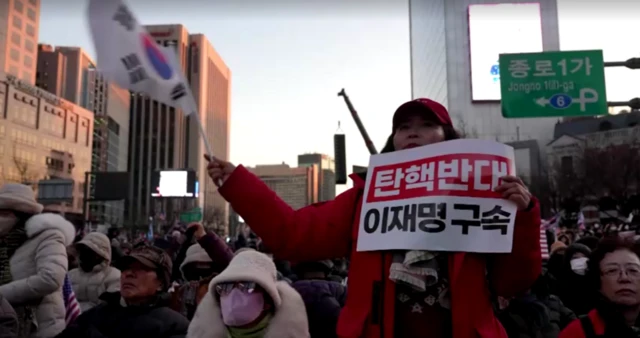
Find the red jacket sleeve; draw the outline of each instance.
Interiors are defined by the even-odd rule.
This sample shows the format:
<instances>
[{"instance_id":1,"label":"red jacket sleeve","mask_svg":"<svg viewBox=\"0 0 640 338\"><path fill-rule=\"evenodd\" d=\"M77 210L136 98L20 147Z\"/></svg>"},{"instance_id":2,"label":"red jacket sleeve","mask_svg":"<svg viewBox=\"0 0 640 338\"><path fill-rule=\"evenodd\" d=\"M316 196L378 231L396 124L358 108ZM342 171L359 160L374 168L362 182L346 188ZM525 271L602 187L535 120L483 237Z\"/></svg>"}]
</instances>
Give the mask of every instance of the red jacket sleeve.
<instances>
[{"instance_id":1,"label":"red jacket sleeve","mask_svg":"<svg viewBox=\"0 0 640 338\"><path fill-rule=\"evenodd\" d=\"M489 274L492 286L497 295L505 297L511 297L516 295L529 289L540 275L542 268L542 261L540 243L540 226L541 224L539 202L534 197L533 201L534 205L529 211L520 211L517 213L514 227L513 246L512 252L508 254L499 254L495 256Z\"/></svg>"},{"instance_id":2,"label":"red jacket sleeve","mask_svg":"<svg viewBox=\"0 0 640 338\"><path fill-rule=\"evenodd\" d=\"M585 338L585 334L581 324L580 319L577 319L573 321L563 329L560 333L558 337L561 338Z\"/></svg>"},{"instance_id":3,"label":"red jacket sleeve","mask_svg":"<svg viewBox=\"0 0 640 338\"><path fill-rule=\"evenodd\" d=\"M256 176L242 166L238 166L219 190L222 196L230 203L232 207L245 221L277 258L294 262L321 260L348 256L351 245L351 222L354 214L359 206L357 206L358 193L356 189L351 189L338 196L332 201L314 204L295 211L280 198Z\"/></svg>"}]
</instances>

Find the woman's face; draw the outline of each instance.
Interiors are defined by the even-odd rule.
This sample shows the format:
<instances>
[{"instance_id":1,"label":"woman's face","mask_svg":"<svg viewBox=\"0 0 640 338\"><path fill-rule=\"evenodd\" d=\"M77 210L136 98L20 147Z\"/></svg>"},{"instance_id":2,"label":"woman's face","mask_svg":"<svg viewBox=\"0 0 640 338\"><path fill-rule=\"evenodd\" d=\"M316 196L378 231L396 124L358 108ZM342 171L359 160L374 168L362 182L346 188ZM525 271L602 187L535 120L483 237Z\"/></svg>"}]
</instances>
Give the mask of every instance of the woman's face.
<instances>
[{"instance_id":1,"label":"woman's face","mask_svg":"<svg viewBox=\"0 0 640 338\"><path fill-rule=\"evenodd\" d=\"M0 235L6 234L7 233L17 224L18 220L17 216L15 215L13 211L9 210L0 210Z\"/></svg>"},{"instance_id":2,"label":"woman's face","mask_svg":"<svg viewBox=\"0 0 640 338\"><path fill-rule=\"evenodd\" d=\"M162 290L162 284L154 270L136 261L124 268L121 274L121 296L128 302L136 302L148 299Z\"/></svg>"},{"instance_id":3,"label":"woman's face","mask_svg":"<svg viewBox=\"0 0 640 338\"><path fill-rule=\"evenodd\" d=\"M418 114L414 114L409 116L404 122L400 123L395 131L393 139L394 149L399 150L407 149L426 145L444 141L445 139L444 131L441 125L438 124L433 121L426 120Z\"/></svg>"},{"instance_id":4,"label":"woman's face","mask_svg":"<svg viewBox=\"0 0 640 338\"><path fill-rule=\"evenodd\" d=\"M626 306L635 306L640 305L640 260L637 255L628 250L618 250L606 255L600 263L601 281L601 287L600 292L610 301L616 304Z\"/></svg>"}]
</instances>

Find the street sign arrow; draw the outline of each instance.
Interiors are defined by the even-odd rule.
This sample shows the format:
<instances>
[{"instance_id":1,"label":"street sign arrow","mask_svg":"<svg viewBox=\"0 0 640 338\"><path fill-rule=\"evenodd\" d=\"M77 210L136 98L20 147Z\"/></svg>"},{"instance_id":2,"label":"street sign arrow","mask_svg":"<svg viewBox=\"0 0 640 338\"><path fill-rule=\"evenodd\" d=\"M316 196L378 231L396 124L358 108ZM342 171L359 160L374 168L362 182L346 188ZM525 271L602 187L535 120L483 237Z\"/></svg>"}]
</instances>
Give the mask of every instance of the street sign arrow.
<instances>
[{"instance_id":1,"label":"street sign arrow","mask_svg":"<svg viewBox=\"0 0 640 338\"><path fill-rule=\"evenodd\" d=\"M543 107L545 107L549 102L549 100L543 97L539 98L534 101L539 105Z\"/></svg>"}]
</instances>

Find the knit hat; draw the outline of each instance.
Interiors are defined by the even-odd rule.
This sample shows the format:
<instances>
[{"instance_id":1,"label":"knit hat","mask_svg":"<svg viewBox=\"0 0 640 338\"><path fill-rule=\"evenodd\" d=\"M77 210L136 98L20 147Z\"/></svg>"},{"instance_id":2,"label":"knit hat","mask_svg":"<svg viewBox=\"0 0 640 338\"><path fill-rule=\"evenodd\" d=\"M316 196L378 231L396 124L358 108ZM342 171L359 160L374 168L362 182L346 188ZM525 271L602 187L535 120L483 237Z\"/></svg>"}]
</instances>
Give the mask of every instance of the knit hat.
<instances>
[{"instance_id":1,"label":"knit hat","mask_svg":"<svg viewBox=\"0 0 640 338\"><path fill-rule=\"evenodd\" d=\"M187 250L185 258L183 262L180 266L180 270L183 275L185 270L183 270L185 266L191 263L208 263L213 261L209 256L205 250L200 244L197 243L190 246Z\"/></svg>"},{"instance_id":2,"label":"knit hat","mask_svg":"<svg viewBox=\"0 0 640 338\"><path fill-rule=\"evenodd\" d=\"M210 292L215 292L215 285L230 282L253 282L260 286L270 296L276 307L280 306L282 301L276 286L277 276L277 272L276 267L272 259L265 255L254 250L245 249L234 256L227 268L211 280L210 287Z\"/></svg>"},{"instance_id":3,"label":"knit hat","mask_svg":"<svg viewBox=\"0 0 640 338\"><path fill-rule=\"evenodd\" d=\"M170 286L170 282L172 269L172 261L168 254L163 250L157 247L149 245L142 245L133 249L129 255L123 257L117 261L115 267L122 271L126 270L132 263L136 261L146 266L147 267L155 270L159 280L163 283L165 290Z\"/></svg>"},{"instance_id":4,"label":"knit hat","mask_svg":"<svg viewBox=\"0 0 640 338\"><path fill-rule=\"evenodd\" d=\"M419 98L402 104L395 112L393 116L392 125L393 126L392 133L394 132L407 114L413 114L417 113L434 116L441 125L452 125L452 121L446 108L438 102L425 98Z\"/></svg>"},{"instance_id":5,"label":"knit hat","mask_svg":"<svg viewBox=\"0 0 640 338\"><path fill-rule=\"evenodd\" d=\"M82 240L76 243L76 245L84 245L109 262L111 261L111 242L107 236L99 232L92 232L84 236Z\"/></svg>"},{"instance_id":6,"label":"knit hat","mask_svg":"<svg viewBox=\"0 0 640 338\"><path fill-rule=\"evenodd\" d=\"M566 248L566 244L564 242L560 241L555 241L550 247L550 252L552 253L560 249L565 248Z\"/></svg>"},{"instance_id":7,"label":"knit hat","mask_svg":"<svg viewBox=\"0 0 640 338\"><path fill-rule=\"evenodd\" d=\"M40 214L44 206L36 202L34 191L28 186L22 184L6 183L0 189L0 209L17 211L23 213L31 215Z\"/></svg>"}]
</instances>

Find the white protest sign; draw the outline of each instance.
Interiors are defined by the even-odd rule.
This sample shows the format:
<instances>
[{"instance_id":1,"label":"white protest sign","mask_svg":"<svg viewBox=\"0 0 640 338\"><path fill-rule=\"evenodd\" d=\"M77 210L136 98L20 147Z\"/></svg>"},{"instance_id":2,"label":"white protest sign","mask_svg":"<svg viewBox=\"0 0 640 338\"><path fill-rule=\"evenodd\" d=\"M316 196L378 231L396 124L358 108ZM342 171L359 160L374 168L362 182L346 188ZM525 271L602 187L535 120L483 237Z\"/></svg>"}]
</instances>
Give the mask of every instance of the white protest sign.
<instances>
[{"instance_id":1,"label":"white protest sign","mask_svg":"<svg viewBox=\"0 0 640 338\"><path fill-rule=\"evenodd\" d=\"M500 178L507 175L515 175L514 152L512 147L491 141L479 140L454 140L406 150L371 156L364 193L357 245L357 251L402 250L418 250L489 253L508 253L512 251L513 231L517 209L515 203L504 199L493 190L501 183Z\"/></svg>"}]
</instances>

